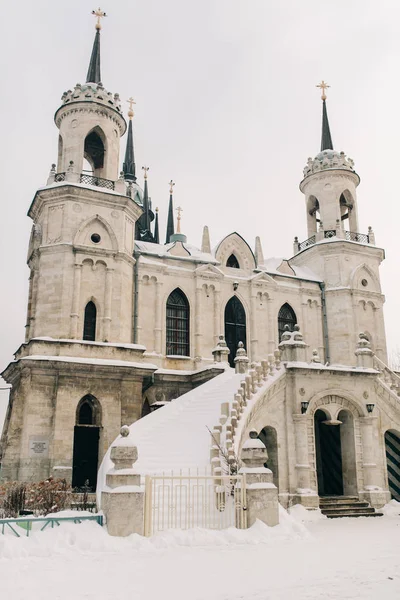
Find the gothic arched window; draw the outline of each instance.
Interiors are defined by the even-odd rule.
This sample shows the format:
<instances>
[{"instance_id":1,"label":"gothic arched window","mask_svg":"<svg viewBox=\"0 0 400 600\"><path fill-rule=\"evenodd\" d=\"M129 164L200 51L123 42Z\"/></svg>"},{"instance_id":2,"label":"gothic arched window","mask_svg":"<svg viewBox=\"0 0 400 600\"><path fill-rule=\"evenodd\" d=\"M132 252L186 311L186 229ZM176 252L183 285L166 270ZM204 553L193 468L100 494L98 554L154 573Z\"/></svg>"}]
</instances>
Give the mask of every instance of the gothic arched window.
<instances>
[{"instance_id":1,"label":"gothic arched window","mask_svg":"<svg viewBox=\"0 0 400 600\"><path fill-rule=\"evenodd\" d=\"M296 314L292 308L289 304L285 303L279 311L278 316L278 324L279 342L280 342L285 329L285 326L288 325L291 332L294 328L297 322Z\"/></svg>"},{"instance_id":2,"label":"gothic arched window","mask_svg":"<svg viewBox=\"0 0 400 600\"><path fill-rule=\"evenodd\" d=\"M95 341L96 337L96 324L97 310L95 304L91 301L87 303L85 308L84 319L83 340Z\"/></svg>"},{"instance_id":3,"label":"gothic arched window","mask_svg":"<svg viewBox=\"0 0 400 600\"><path fill-rule=\"evenodd\" d=\"M190 314L188 301L185 295L178 287L169 296L167 300L166 311L166 355L190 356L189 331L189 320Z\"/></svg>"},{"instance_id":4,"label":"gothic arched window","mask_svg":"<svg viewBox=\"0 0 400 600\"><path fill-rule=\"evenodd\" d=\"M231 254L228 259L226 265L227 267L234 268L238 268L239 270L240 266L239 263L235 255L233 254Z\"/></svg>"},{"instance_id":5,"label":"gothic arched window","mask_svg":"<svg viewBox=\"0 0 400 600\"><path fill-rule=\"evenodd\" d=\"M81 405L79 410L78 417L78 424L81 425L93 425L93 408L90 402L88 401L84 401Z\"/></svg>"},{"instance_id":6,"label":"gothic arched window","mask_svg":"<svg viewBox=\"0 0 400 600\"><path fill-rule=\"evenodd\" d=\"M104 165L105 144L102 138L104 135L100 128L95 128L86 136L84 144L84 157L89 163L93 170L102 169Z\"/></svg>"}]
</instances>

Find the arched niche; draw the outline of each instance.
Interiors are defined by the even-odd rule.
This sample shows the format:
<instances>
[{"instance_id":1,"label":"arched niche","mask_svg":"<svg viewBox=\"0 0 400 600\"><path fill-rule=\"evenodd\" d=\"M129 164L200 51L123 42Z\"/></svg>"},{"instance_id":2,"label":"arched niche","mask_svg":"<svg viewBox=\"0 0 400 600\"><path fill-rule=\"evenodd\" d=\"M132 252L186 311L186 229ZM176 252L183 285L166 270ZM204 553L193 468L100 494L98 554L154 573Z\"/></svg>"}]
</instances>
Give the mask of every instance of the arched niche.
<instances>
[{"instance_id":1,"label":"arched niche","mask_svg":"<svg viewBox=\"0 0 400 600\"><path fill-rule=\"evenodd\" d=\"M347 188L340 195L339 199L341 219L343 229L354 233L358 233L357 213L355 199L352 194Z\"/></svg>"},{"instance_id":2,"label":"arched niche","mask_svg":"<svg viewBox=\"0 0 400 600\"><path fill-rule=\"evenodd\" d=\"M74 237L74 246L84 246L89 247L95 250L99 248L116 251L118 251L118 242L115 234L111 226L104 218L99 215L94 215L82 223L80 225Z\"/></svg>"},{"instance_id":3,"label":"arched niche","mask_svg":"<svg viewBox=\"0 0 400 600\"><path fill-rule=\"evenodd\" d=\"M235 256L241 270L252 270L256 268L255 258L253 252L247 242L238 233L234 232L224 238L218 245L215 254L216 258L221 264L221 266L226 267L228 259L233 255Z\"/></svg>"},{"instance_id":4,"label":"arched niche","mask_svg":"<svg viewBox=\"0 0 400 600\"><path fill-rule=\"evenodd\" d=\"M101 177L103 172L106 148L106 137L102 129L98 125L86 135L84 142L84 159L86 159L90 165L94 174L95 175Z\"/></svg>"},{"instance_id":5,"label":"arched niche","mask_svg":"<svg viewBox=\"0 0 400 600\"><path fill-rule=\"evenodd\" d=\"M226 264L227 267L231 268L235 268L240 269L240 265L238 260L234 253L232 253L228 258Z\"/></svg>"},{"instance_id":6,"label":"arched niche","mask_svg":"<svg viewBox=\"0 0 400 600\"><path fill-rule=\"evenodd\" d=\"M231 367L235 367L234 362L239 342L242 342L247 349L246 328L246 313L243 305L239 298L235 295L226 304L224 313L225 335L225 339L231 354L228 355L228 360Z\"/></svg>"},{"instance_id":7,"label":"arched niche","mask_svg":"<svg viewBox=\"0 0 400 600\"><path fill-rule=\"evenodd\" d=\"M258 436L265 446L267 451L267 462L263 465L272 471L273 475L273 482L279 490L279 472L278 449L278 443L277 432L275 428L271 426L265 426L260 432Z\"/></svg>"}]
</instances>

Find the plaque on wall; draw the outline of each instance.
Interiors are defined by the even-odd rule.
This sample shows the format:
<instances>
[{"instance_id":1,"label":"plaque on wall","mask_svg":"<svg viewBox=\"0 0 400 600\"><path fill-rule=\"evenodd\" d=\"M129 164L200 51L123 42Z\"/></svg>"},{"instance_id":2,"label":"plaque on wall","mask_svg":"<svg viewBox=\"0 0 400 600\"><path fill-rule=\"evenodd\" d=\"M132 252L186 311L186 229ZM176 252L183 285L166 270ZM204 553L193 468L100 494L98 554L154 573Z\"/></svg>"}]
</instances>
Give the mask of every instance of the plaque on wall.
<instances>
[{"instance_id":1,"label":"plaque on wall","mask_svg":"<svg viewBox=\"0 0 400 600\"><path fill-rule=\"evenodd\" d=\"M48 457L49 445L49 438L42 436L31 436L29 439L29 457L33 457L42 458Z\"/></svg>"}]
</instances>

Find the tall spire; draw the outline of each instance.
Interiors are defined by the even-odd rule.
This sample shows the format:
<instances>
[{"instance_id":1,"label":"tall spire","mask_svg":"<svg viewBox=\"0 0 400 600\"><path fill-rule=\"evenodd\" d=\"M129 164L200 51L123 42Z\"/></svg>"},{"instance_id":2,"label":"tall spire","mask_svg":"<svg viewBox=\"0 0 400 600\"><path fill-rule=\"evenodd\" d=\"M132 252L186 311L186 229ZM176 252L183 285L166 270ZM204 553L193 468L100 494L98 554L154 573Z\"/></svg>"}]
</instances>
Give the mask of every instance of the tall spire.
<instances>
[{"instance_id":1,"label":"tall spire","mask_svg":"<svg viewBox=\"0 0 400 600\"><path fill-rule=\"evenodd\" d=\"M169 182L170 188L170 195L168 213L167 225L166 238L166 244L170 243L171 234L172 235L174 235L175 231L174 227L173 204L173 188L175 184L172 180Z\"/></svg>"},{"instance_id":2,"label":"tall spire","mask_svg":"<svg viewBox=\"0 0 400 600\"><path fill-rule=\"evenodd\" d=\"M87 83L97 83L97 84L101 82L100 64L100 38L101 22L101 18L106 17L106 13L99 8L95 11L92 11L92 14L97 17L97 21L95 26L96 32L92 52L88 70L86 80Z\"/></svg>"},{"instance_id":3,"label":"tall spire","mask_svg":"<svg viewBox=\"0 0 400 600\"><path fill-rule=\"evenodd\" d=\"M136 182L136 169L134 155L133 135L132 124L132 119L134 115L133 107L134 101L132 97L127 101L130 107L128 111L129 122L128 131L126 150L125 155L125 159L123 165L123 169L125 180Z\"/></svg>"},{"instance_id":4,"label":"tall spire","mask_svg":"<svg viewBox=\"0 0 400 600\"><path fill-rule=\"evenodd\" d=\"M331 136L328 117L327 113L326 100L326 89L331 87L323 81L315 87L321 88L322 93L321 98L323 103L322 118L322 126L321 147L321 151L331 149L329 150L333 150L333 144Z\"/></svg>"},{"instance_id":5,"label":"tall spire","mask_svg":"<svg viewBox=\"0 0 400 600\"><path fill-rule=\"evenodd\" d=\"M159 244L159 225L158 208L156 208L155 211L156 212L155 219L154 238L154 243Z\"/></svg>"},{"instance_id":6,"label":"tall spire","mask_svg":"<svg viewBox=\"0 0 400 600\"><path fill-rule=\"evenodd\" d=\"M148 189L147 174L149 167L143 166L142 169L144 172L144 183L143 206L144 216L143 223L144 229L149 232L150 230L150 206L148 193Z\"/></svg>"}]
</instances>

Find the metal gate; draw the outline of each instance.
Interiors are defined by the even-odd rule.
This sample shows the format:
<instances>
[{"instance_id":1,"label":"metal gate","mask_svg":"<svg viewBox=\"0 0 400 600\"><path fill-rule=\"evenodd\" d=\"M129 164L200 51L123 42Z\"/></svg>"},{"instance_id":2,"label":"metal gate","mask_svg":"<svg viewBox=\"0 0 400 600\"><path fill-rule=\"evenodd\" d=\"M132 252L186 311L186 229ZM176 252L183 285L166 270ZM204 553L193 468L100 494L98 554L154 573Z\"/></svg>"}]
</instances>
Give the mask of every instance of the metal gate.
<instances>
[{"instance_id":1,"label":"metal gate","mask_svg":"<svg viewBox=\"0 0 400 600\"><path fill-rule=\"evenodd\" d=\"M246 510L246 482L245 475L199 476L183 475L177 476L172 474L159 476L146 476L145 485L145 535L149 536L170 529L187 529L197 527L212 529L221 529L232 527L243 529L247 527Z\"/></svg>"}]
</instances>

